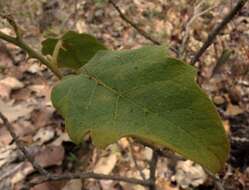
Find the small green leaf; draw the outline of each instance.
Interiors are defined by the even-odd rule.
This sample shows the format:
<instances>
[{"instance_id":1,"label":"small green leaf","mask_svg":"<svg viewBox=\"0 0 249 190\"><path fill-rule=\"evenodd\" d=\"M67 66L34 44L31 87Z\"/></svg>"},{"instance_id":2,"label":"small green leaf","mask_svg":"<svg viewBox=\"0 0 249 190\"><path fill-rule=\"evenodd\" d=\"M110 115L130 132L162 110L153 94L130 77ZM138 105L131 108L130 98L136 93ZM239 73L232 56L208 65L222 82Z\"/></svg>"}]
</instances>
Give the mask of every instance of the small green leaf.
<instances>
[{"instance_id":1,"label":"small green leaf","mask_svg":"<svg viewBox=\"0 0 249 190\"><path fill-rule=\"evenodd\" d=\"M68 133L75 143L81 143L86 132L90 134L95 145L100 147L104 147L112 143L125 136L130 136L156 147L166 147L186 157L195 161L215 173L222 169L228 156L229 149L228 140L221 121L216 111L214 106L207 96L198 86L195 81L196 73L195 69L191 66L168 56L164 47L153 46L133 50L117 51L101 51L94 56L82 69L82 73L78 75L68 76L55 87L52 92L52 101L57 110L63 115Z\"/></svg>"},{"instance_id":2,"label":"small green leaf","mask_svg":"<svg viewBox=\"0 0 249 190\"><path fill-rule=\"evenodd\" d=\"M104 50L107 48L99 42L92 36L88 34L81 33L80 35L79 33L72 31L70 31L66 33L61 37L62 43L62 47L59 52L58 58L58 66L61 67L66 67L70 68L77 69L84 65L85 64L100 50ZM42 53L45 55L52 55L56 45L58 41L58 39L54 38L48 38L42 42Z\"/></svg>"}]
</instances>

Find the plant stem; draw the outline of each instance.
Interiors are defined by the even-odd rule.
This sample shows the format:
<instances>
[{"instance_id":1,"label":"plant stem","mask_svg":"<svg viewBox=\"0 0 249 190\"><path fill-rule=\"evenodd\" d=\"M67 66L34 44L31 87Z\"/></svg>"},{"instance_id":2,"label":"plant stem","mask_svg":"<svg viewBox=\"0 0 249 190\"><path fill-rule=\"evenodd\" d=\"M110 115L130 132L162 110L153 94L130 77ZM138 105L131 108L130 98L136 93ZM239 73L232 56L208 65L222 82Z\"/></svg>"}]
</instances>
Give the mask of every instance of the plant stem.
<instances>
[{"instance_id":1,"label":"plant stem","mask_svg":"<svg viewBox=\"0 0 249 190\"><path fill-rule=\"evenodd\" d=\"M47 66L60 80L62 77L62 75L59 70L56 66L57 65L54 65L38 52L33 49L29 46L20 38L10 37L12 36L7 35L0 31L0 39L2 39L15 45L26 51L30 58L34 58L38 60L43 64Z\"/></svg>"}]
</instances>

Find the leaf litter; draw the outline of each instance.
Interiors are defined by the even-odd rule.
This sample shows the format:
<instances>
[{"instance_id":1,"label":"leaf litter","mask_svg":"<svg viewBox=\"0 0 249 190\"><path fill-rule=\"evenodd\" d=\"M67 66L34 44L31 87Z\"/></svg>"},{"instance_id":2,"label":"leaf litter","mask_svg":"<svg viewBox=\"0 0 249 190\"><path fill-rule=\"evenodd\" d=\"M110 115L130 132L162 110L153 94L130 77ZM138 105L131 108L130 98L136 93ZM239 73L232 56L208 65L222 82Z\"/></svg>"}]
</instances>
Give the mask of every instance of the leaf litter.
<instances>
[{"instance_id":1,"label":"leaf litter","mask_svg":"<svg viewBox=\"0 0 249 190\"><path fill-rule=\"evenodd\" d=\"M227 132L231 133L232 143L231 159L227 162L228 166L221 177L226 189L247 189L249 185L249 164L245 159L248 155L248 133L247 128L248 124L249 100L248 75L243 75L243 71L247 71L248 65L248 19L246 7L218 38L215 44L203 56L200 71L202 85L211 98L219 96L220 100L216 101L217 108L226 124ZM31 121L33 111L36 107L24 102L32 95L28 93L22 98L17 99L25 88L29 88L39 95L41 91L47 99L44 103L44 97L35 97L34 103L51 106L46 88L51 88L55 81L44 69L40 69L39 65L22 67L27 63L23 62L16 69L22 68L22 72L13 76L12 60L1 49L0 54L0 61L1 79L11 76L20 81L20 76L24 77L25 87L15 90L4 84L0 85L0 109L7 114L14 124L21 126L25 119L29 123L33 122L35 132L31 134L31 138L28 145L35 143L32 137L36 134L38 124L40 128L50 126L54 128L55 134L50 141L46 141L40 145L46 147L51 142L59 146L69 141L61 123L61 119L52 115L48 122L42 122L47 116L41 116L41 120L35 123L36 113ZM153 34L164 42L169 41L176 47L181 43L183 32L181 23L185 23L188 18L192 16L194 2L189 0L169 2L161 0L150 2L142 0L137 1L126 0L118 2L125 14L132 18L149 32L158 31ZM78 3L78 15L76 22L72 16L62 30L71 29L76 25L78 31L90 33L104 41L107 46L115 49L134 48L148 42L120 19L114 9L104 3L96 3L90 0ZM32 27L33 23L48 22L39 24L41 28L50 28L46 31L53 31L57 32L61 30L60 20L66 19L74 10L73 3L67 3L52 1L43 9L40 1L13 4L14 0L9 0L6 4L13 3L7 7L13 10L20 10L24 13L31 10L40 10L31 14L29 18L17 13L16 18L20 17L21 22L26 30L25 38L36 46L38 42L34 38L41 38L41 34L37 28ZM186 54L190 57L200 46L210 30L221 18L223 11L229 9L230 5L220 1L219 7L200 17L193 24L190 32L190 36ZM158 174L160 178L157 182L159 189L179 190L179 183L175 187L171 177L176 175L179 169L175 167L168 167L169 162L162 159L158 166ZM134 177L139 177L134 164L129 164L132 160L127 153L128 149L124 140L120 150L121 155L116 161L111 172L115 174L118 170L122 174ZM127 184L112 182L103 187L95 182L85 184L87 189L125 189L142 189L144 188ZM229 48L234 51L232 56L215 72L214 77L210 79L217 60L225 48ZM19 160L15 163L7 163L0 167L1 173L7 175L9 171L18 171L25 162ZM14 149L7 146L12 146L11 139L5 138L5 152L0 159L5 160L16 157ZM136 145L135 156L143 169L148 169L148 164L144 160L144 147ZM0 189L10 189L11 177L6 177L4 183L0 176ZM113 152L101 150L92 157L109 157ZM41 84L39 77L45 75L51 84ZM1 25L1 31L12 34L10 28ZM6 44L12 50L13 55L20 51L12 45ZM41 184L40 189L52 188L51 184ZM201 186L212 189L212 184L206 182ZM213 1L206 1L203 7L211 5ZM12 181L19 181L30 176L25 176ZM40 112L48 112L41 106ZM9 101L9 98L16 98L16 101ZM93 169L95 165L90 165L89 170ZM24 109L25 115L21 111L21 105ZM70 183L65 187L70 190ZM69 167L62 164L61 168ZM9 112L16 111L17 115ZM1 125L0 133L3 134ZM31 85L42 85L32 87ZM68 157L66 153L64 160ZM180 162L176 161L175 166ZM5 111L5 107L10 111ZM48 17L52 19L43 19ZM76 184L81 182L72 182ZM33 5L34 9L30 9Z\"/></svg>"}]
</instances>

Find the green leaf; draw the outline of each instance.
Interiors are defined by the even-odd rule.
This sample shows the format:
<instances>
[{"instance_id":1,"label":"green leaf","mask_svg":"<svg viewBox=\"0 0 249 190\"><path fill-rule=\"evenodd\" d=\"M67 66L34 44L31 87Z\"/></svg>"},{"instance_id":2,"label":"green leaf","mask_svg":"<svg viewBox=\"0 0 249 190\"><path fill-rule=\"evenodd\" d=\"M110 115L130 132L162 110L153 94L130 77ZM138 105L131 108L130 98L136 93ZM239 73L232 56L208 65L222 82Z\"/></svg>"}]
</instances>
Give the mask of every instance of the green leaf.
<instances>
[{"instance_id":1,"label":"green leaf","mask_svg":"<svg viewBox=\"0 0 249 190\"><path fill-rule=\"evenodd\" d=\"M79 33L72 31L70 31L66 33L61 37L62 43L62 47L59 52L58 59L57 57L59 67L66 67L76 69L80 68L82 66L88 62L99 50L103 50L107 48L99 42L92 36L88 34L81 33L80 35ZM53 38L48 38L42 42L42 53L45 55L53 55L53 52L57 43L59 39Z\"/></svg>"},{"instance_id":2,"label":"green leaf","mask_svg":"<svg viewBox=\"0 0 249 190\"><path fill-rule=\"evenodd\" d=\"M99 147L104 147L112 143L125 136L130 136L156 147L166 147L186 157L195 161L215 173L222 169L228 156L229 147L227 138L223 126L214 106L207 96L198 86L195 81L196 73L195 69L191 66L168 56L164 47L158 46L153 46L133 50L117 51L101 51L94 56L82 69L82 73L78 75L69 76L60 82L52 91L52 101L57 110L63 115L68 133L72 140L76 143L80 143L86 133L90 134L95 145Z\"/></svg>"}]
</instances>

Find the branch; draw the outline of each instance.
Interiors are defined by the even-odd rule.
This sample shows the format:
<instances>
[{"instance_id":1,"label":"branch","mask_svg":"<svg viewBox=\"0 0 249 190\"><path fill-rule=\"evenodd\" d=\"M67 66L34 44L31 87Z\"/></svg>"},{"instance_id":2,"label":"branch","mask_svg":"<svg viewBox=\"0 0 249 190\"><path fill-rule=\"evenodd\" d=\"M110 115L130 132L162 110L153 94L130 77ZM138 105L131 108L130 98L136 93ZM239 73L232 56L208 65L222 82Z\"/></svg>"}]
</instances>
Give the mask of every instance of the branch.
<instances>
[{"instance_id":1,"label":"branch","mask_svg":"<svg viewBox=\"0 0 249 190\"><path fill-rule=\"evenodd\" d=\"M185 25L184 28L184 34L182 42L180 46L178 55L177 56L182 58L186 58L185 57L186 46L189 39L190 28L192 24L197 18L202 16L204 14L208 12L216 7L216 5L213 6L206 9L202 11L200 10L201 6L204 2L205 1L202 1L200 2L195 6L193 11L193 15L188 21Z\"/></svg>"},{"instance_id":2,"label":"branch","mask_svg":"<svg viewBox=\"0 0 249 190\"><path fill-rule=\"evenodd\" d=\"M114 176L102 174L98 174L90 172L83 172L79 173L67 173L59 175L50 175L50 177L48 178L42 178L34 182L29 183L28 186L28 187L32 187L38 184L40 184L49 181L69 180L72 179L91 179L104 180L108 180L124 182L132 184L138 184L147 187L151 185L152 183L151 181L147 180L141 180L133 178L129 178L120 176Z\"/></svg>"},{"instance_id":3,"label":"branch","mask_svg":"<svg viewBox=\"0 0 249 190\"><path fill-rule=\"evenodd\" d=\"M26 149L22 142L18 139L15 133L13 128L6 117L0 112L0 117L3 122L3 125L7 127L6 128L10 134L17 146L21 151L25 157L39 173L47 178L49 177L49 173L45 170L38 164L36 162L32 156L29 153Z\"/></svg>"},{"instance_id":4,"label":"branch","mask_svg":"<svg viewBox=\"0 0 249 190\"><path fill-rule=\"evenodd\" d=\"M133 178L129 178L120 176L114 176L101 174L91 173L93 172L72 173L67 173L59 175L54 175L50 173L46 170L41 167L28 152L23 144L17 137L15 133L13 128L6 117L0 112L0 117L3 122L3 125L6 126L6 127L17 146L23 154L25 157L32 165L43 177L40 179L30 183L23 188L26 189L30 189L30 187L40 184L47 181L57 181L61 180L80 179L88 179L92 178L93 179L104 180L108 180L119 181L134 184L138 184L144 186L150 186L153 184L151 180L141 180Z\"/></svg>"},{"instance_id":5,"label":"branch","mask_svg":"<svg viewBox=\"0 0 249 190\"><path fill-rule=\"evenodd\" d=\"M161 45L161 42L155 39L147 33L141 28L137 26L138 25L133 22L123 14L121 10L118 6L113 0L109 0L109 2L119 14L120 18L130 25L131 26L142 36L146 39L150 41L154 44L157 45ZM171 47L169 47L170 50L176 54L178 53L178 52L175 48Z\"/></svg>"},{"instance_id":6,"label":"branch","mask_svg":"<svg viewBox=\"0 0 249 190\"><path fill-rule=\"evenodd\" d=\"M160 45L161 43L149 35L142 29L137 26L137 25L124 15L120 9L117 5L113 0L109 0L110 3L115 9L119 14L122 19L127 23L133 27L138 33L148 40L157 45Z\"/></svg>"},{"instance_id":7,"label":"branch","mask_svg":"<svg viewBox=\"0 0 249 190\"><path fill-rule=\"evenodd\" d=\"M191 64L195 64L206 50L213 42L214 41L216 37L219 33L234 17L237 13L241 10L248 0L239 0L235 6L223 19L221 23L217 24L215 28L212 30L208 36L207 40L205 41L203 45L198 51L191 61Z\"/></svg>"},{"instance_id":8,"label":"branch","mask_svg":"<svg viewBox=\"0 0 249 190\"><path fill-rule=\"evenodd\" d=\"M18 28L17 24L11 15L6 15L8 14L4 15L1 14L0 16L4 19L6 19L8 22L13 28L15 32L16 36L16 38L21 38L22 37L21 34L19 27Z\"/></svg>"},{"instance_id":9,"label":"branch","mask_svg":"<svg viewBox=\"0 0 249 190\"><path fill-rule=\"evenodd\" d=\"M151 149L153 150L152 160L151 158L150 167L150 176L149 180L153 183L149 186L149 190L156 190L156 171L158 159L159 158L158 151L156 150Z\"/></svg>"},{"instance_id":10,"label":"branch","mask_svg":"<svg viewBox=\"0 0 249 190\"><path fill-rule=\"evenodd\" d=\"M142 170L139 166L135 157L134 152L132 140L131 138L127 138L129 144L128 148L131 155L131 158L134 163L135 167L139 172L141 177L142 177L143 180L146 180L146 177Z\"/></svg>"},{"instance_id":11,"label":"branch","mask_svg":"<svg viewBox=\"0 0 249 190\"><path fill-rule=\"evenodd\" d=\"M56 66L57 65L54 65L38 52L34 50L29 46L22 40L21 35L16 23L15 22L12 18L8 16L4 16L0 15L2 18L7 19L7 20L14 29L16 36L17 37L13 37L6 34L0 31L0 39L4 40L17 46L26 51L30 58L34 58L38 60L43 64L47 66L60 80L62 77L62 75Z\"/></svg>"}]
</instances>

